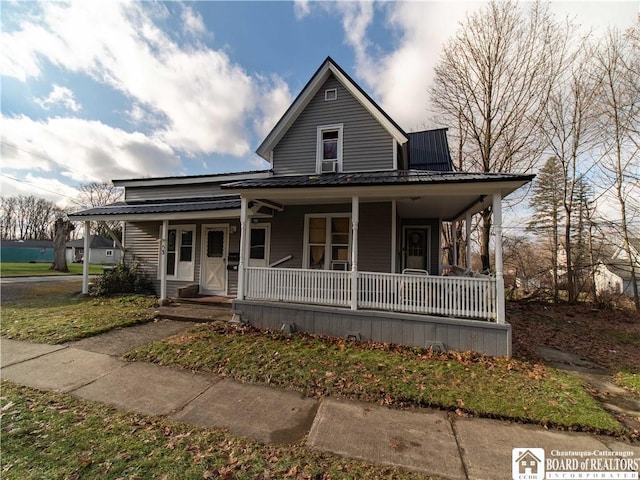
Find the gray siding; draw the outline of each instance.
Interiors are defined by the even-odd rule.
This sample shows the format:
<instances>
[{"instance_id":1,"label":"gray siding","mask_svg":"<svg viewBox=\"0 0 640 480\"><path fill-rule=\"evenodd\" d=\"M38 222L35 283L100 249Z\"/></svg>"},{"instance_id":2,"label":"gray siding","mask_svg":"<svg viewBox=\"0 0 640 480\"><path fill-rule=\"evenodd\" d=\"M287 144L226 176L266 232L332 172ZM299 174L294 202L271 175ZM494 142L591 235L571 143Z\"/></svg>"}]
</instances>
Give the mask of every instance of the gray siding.
<instances>
[{"instance_id":1,"label":"gray siding","mask_svg":"<svg viewBox=\"0 0 640 480\"><path fill-rule=\"evenodd\" d=\"M206 183L204 184L180 185L164 186L126 187L125 192L125 201L135 202L136 201L163 200L174 199L210 197L227 193L220 190L220 183Z\"/></svg>"},{"instance_id":2,"label":"gray siding","mask_svg":"<svg viewBox=\"0 0 640 480\"><path fill-rule=\"evenodd\" d=\"M160 291L160 281L158 277L159 253L158 243L160 232L161 222L127 222L124 231L124 245L127 250L127 260L138 262L151 279L155 291L158 295ZM177 288L195 283L200 284L200 267L202 240L201 236L203 224L228 224L236 227L236 232L229 235L229 253L239 252L239 243L240 229L239 220L220 220L213 219L204 221L180 221L179 225L195 225L194 263L194 279L189 281L167 280L167 295L174 298L177 294ZM228 271L228 294L234 296L237 292L237 271Z\"/></svg>"},{"instance_id":3,"label":"gray siding","mask_svg":"<svg viewBox=\"0 0 640 480\"><path fill-rule=\"evenodd\" d=\"M297 331L344 338L348 332L358 332L362 341L387 342L412 346L425 347L428 342L442 342L446 349L465 351L471 350L496 356L511 355L511 325L461 319L374 311L355 311L340 308L243 300L234 300L233 305L234 312L240 313L243 321L264 329L280 329L284 323L292 323Z\"/></svg>"},{"instance_id":4,"label":"gray siding","mask_svg":"<svg viewBox=\"0 0 640 480\"><path fill-rule=\"evenodd\" d=\"M293 255L292 259L278 266L285 268L302 268L303 262L304 233L305 215L312 213L351 213L351 204L341 204L339 205L300 205L286 206L285 211L275 215L271 221L271 249L269 263L274 262L288 255ZM381 203L361 203L360 208L359 235L359 258L358 269L363 271L380 272L390 272L391 266L390 254L391 248L391 203L386 201Z\"/></svg>"},{"instance_id":5,"label":"gray siding","mask_svg":"<svg viewBox=\"0 0 640 480\"><path fill-rule=\"evenodd\" d=\"M332 75L320 89L278 144L274 150L273 168L276 175L297 174L314 174L316 169L317 126L343 124L343 171L388 170L393 169L393 150L392 137L382 126ZM325 89L337 88L338 98L332 101L325 101L324 97Z\"/></svg>"}]
</instances>

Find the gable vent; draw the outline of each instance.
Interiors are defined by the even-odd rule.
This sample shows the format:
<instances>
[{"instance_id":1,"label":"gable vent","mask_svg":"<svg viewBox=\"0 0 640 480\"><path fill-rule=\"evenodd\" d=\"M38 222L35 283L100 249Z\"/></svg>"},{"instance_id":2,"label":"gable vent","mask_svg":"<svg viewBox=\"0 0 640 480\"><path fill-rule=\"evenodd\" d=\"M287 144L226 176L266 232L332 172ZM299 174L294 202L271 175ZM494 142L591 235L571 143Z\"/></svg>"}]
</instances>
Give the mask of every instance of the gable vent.
<instances>
[{"instance_id":1,"label":"gable vent","mask_svg":"<svg viewBox=\"0 0 640 480\"><path fill-rule=\"evenodd\" d=\"M337 88L332 88L334 89L326 89L324 93L325 95L325 101L332 101L337 99Z\"/></svg>"}]
</instances>

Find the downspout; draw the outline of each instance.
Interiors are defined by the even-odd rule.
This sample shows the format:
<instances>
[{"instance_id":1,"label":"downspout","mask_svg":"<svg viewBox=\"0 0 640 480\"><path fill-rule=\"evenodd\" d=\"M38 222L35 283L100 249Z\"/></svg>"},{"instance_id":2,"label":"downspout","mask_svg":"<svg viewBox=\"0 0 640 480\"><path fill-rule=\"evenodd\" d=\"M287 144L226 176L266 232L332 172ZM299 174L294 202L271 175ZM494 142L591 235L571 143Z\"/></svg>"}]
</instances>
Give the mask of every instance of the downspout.
<instances>
[{"instance_id":1,"label":"downspout","mask_svg":"<svg viewBox=\"0 0 640 480\"><path fill-rule=\"evenodd\" d=\"M357 310L358 306L358 235L359 213L359 197L355 196L352 199L352 249L351 256L352 254L351 262L352 266L351 273L351 310Z\"/></svg>"},{"instance_id":2,"label":"downspout","mask_svg":"<svg viewBox=\"0 0 640 480\"><path fill-rule=\"evenodd\" d=\"M493 193L493 215L495 238L495 265L496 287L496 322L499 324L505 324L505 297L503 271L503 256L502 233L502 200L501 193Z\"/></svg>"},{"instance_id":3,"label":"downspout","mask_svg":"<svg viewBox=\"0 0 640 480\"><path fill-rule=\"evenodd\" d=\"M89 271L89 259L90 237L90 221L84 221L84 243L83 266L82 293L85 295L89 293L89 283L88 279Z\"/></svg>"}]
</instances>

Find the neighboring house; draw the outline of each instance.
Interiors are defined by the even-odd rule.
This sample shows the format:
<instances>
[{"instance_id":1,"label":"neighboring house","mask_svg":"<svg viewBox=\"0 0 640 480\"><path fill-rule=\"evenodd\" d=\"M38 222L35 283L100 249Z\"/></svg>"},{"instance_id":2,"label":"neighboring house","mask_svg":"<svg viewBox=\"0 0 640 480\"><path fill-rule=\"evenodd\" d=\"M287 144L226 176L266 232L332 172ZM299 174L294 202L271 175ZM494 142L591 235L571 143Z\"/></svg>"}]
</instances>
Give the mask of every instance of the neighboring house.
<instances>
[{"instance_id":1,"label":"neighboring house","mask_svg":"<svg viewBox=\"0 0 640 480\"><path fill-rule=\"evenodd\" d=\"M111 265L119 262L121 255L121 251L117 246L114 240L106 237L95 235L90 235L89 248L89 256L88 261L92 264L106 264ZM78 239L66 242L66 256L67 262L72 263L82 262L84 258L84 239Z\"/></svg>"},{"instance_id":2,"label":"neighboring house","mask_svg":"<svg viewBox=\"0 0 640 480\"><path fill-rule=\"evenodd\" d=\"M608 293L624 294L630 297L634 297L631 266L627 252L622 247L618 247L610 258L599 261L595 268L594 277L597 294ZM634 238L630 240L630 246L636 278L638 283L640 283L640 239Z\"/></svg>"},{"instance_id":3,"label":"neighboring house","mask_svg":"<svg viewBox=\"0 0 640 480\"><path fill-rule=\"evenodd\" d=\"M211 175L114 180L114 184L125 188L124 201L69 215L75 221L84 221L87 232L91 221L124 220L123 242L128 257L140 263L151 275L162 300L177 296L177 289L195 283L204 295L233 295L235 317L260 327L294 329L335 336L508 355L511 350L511 326L505 322L501 245L501 199L533 179L533 175L453 172L445 129L407 133L362 90L330 57L326 59L256 151L270 163L271 170ZM472 276L469 268L446 269L455 276L444 276L440 258L442 222L465 221L469 232L471 216L490 206L494 208L496 240L496 267L494 276Z\"/></svg>"},{"instance_id":4,"label":"neighboring house","mask_svg":"<svg viewBox=\"0 0 640 480\"><path fill-rule=\"evenodd\" d=\"M54 256L53 240L0 240L0 262L7 263L11 262L20 263L49 263L53 262Z\"/></svg>"}]
</instances>

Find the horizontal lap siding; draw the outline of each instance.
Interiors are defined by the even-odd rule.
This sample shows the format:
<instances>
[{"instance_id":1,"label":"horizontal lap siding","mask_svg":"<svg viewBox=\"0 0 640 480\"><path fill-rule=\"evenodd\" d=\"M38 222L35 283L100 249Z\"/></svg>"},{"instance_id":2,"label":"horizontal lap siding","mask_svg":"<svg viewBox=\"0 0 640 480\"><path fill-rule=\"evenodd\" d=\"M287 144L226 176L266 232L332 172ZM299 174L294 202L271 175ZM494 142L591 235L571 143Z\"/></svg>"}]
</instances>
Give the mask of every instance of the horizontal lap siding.
<instances>
[{"instance_id":1,"label":"horizontal lap siding","mask_svg":"<svg viewBox=\"0 0 640 480\"><path fill-rule=\"evenodd\" d=\"M299 174L314 174L316 170L317 127L326 125L343 124L343 171L380 170L389 170L393 168L393 154L392 137L382 126L332 75L320 89L274 149L274 171L276 175ZM337 88L338 98L332 101L324 101L324 90Z\"/></svg>"},{"instance_id":2,"label":"horizontal lap siding","mask_svg":"<svg viewBox=\"0 0 640 480\"><path fill-rule=\"evenodd\" d=\"M127 187L125 193L125 200L131 202L139 201L160 200L208 197L225 194L217 183L201 184L179 185L164 186L144 187Z\"/></svg>"}]
</instances>

